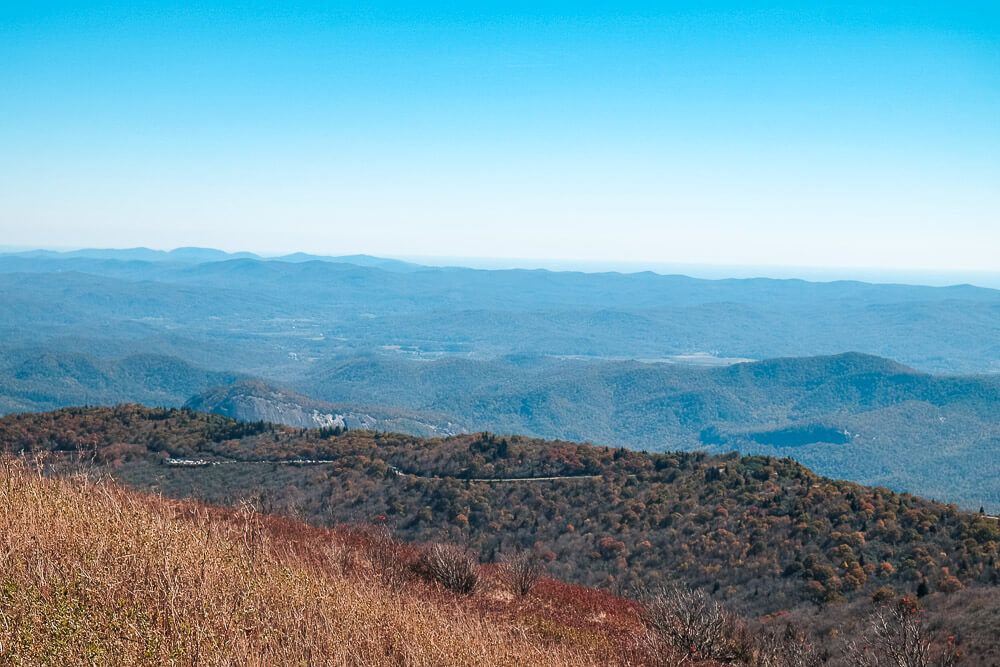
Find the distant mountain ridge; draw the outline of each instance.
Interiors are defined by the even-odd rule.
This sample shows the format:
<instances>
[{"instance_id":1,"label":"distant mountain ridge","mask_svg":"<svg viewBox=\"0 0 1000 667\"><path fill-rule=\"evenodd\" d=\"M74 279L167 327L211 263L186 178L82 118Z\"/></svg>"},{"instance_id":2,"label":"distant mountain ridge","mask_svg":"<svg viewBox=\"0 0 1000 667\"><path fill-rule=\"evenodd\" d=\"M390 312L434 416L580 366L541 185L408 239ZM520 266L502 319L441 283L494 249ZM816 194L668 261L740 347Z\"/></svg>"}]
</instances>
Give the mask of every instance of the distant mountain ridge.
<instances>
[{"instance_id":1,"label":"distant mountain ridge","mask_svg":"<svg viewBox=\"0 0 1000 667\"><path fill-rule=\"evenodd\" d=\"M799 280L703 280L673 275L434 268L363 256L316 258L304 254L273 259L226 255L220 262L212 250L174 251L197 260L170 261L170 252L155 260L51 254L0 255L0 303L8 315L0 327L10 345L33 343L57 336L73 323L78 338L118 339L130 351L174 354L203 365L202 360L183 353L238 335L239 344L221 346L210 356L212 366L285 381L301 373L289 358L331 359L390 347L431 358L438 356L494 357L515 354L600 358L654 359L696 353L717 357L759 359L837 354L848 349L894 359L923 370L955 373L1000 372L1000 291L969 286L929 287L851 282L812 283ZM159 348L136 347L135 335L155 336ZM138 257L161 251L136 251Z\"/></svg>"},{"instance_id":2,"label":"distant mountain ridge","mask_svg":"<svg viewBox=\"0 0 1000 667\"><path fill-rule=\"evenodd\" d=\"M273 261L297 263L311 261L351 264L374 267L387 270L414 270L423 267L409 262L360 254L337 256L318 255L300 252L275 256L266 256L246 251L236 252L228 252L211 248L191 247L181 247L170 250L158 250L142 247L122 249L103 249L97 248L66 251L39 250L17 251L0 253L1 256L29 259L45 259L54 260L81 259L156 262L201 263L219 262L240 259L251 259L259 261Z\"/></svg>"}]
</instances>

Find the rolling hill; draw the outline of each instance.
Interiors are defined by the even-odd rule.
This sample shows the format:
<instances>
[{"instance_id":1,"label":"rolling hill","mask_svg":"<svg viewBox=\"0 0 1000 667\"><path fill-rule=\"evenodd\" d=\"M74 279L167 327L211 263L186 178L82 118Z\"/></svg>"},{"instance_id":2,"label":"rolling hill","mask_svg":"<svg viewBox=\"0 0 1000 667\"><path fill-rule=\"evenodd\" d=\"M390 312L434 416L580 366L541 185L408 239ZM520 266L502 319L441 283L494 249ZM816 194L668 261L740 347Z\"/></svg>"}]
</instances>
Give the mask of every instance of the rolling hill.
<instances>
[{"instance_id":1,"label":"rolling hill","mask_svg":"<svg viewBox=\"0 0 1000 667\"><path fill-rule=\"evenodd\" d=\"M975 508L1000 508L1000 378L993 376L940 376L923 373L885 359L853 353L826 357L795 358L709 367L662 363L602 362L523 357L494 360L446 359L414 362L380 354L319 366L297 387L305 393L332 401L370 403L377 400L411 409L462 415L467 428L581 441L640 449L728 451L791 457L826 475L906 490Z\"/></svg>"},{"instance_id":2,"label":"rolling hill","mask_svg":"<svg viewBox=\"0 0 1000 667\"><path fill-rule=\"evenodd\" d=\"M51 352L33 349L0 352L0 413L47 410L68 405L92 405L111 404L126 400L137 401L152 405L177 406L193 394L221 384L231 384L239 378L238 374L203 370L174 357L154 354L137 354L118 359L110 359L68 352Z\"/></svg>"}]
</instances>

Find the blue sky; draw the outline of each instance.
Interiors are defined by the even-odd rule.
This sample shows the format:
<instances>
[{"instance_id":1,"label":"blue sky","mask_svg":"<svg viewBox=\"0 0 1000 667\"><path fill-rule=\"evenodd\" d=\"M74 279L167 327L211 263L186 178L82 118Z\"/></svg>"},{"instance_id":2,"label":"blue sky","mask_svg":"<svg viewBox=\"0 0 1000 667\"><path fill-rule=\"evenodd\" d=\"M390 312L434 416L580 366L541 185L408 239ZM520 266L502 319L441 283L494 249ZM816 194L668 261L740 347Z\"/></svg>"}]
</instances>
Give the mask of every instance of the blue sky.
<instances>
[{"instance_id":1,"label":"blue sky","mask_svg":"<svg viewBox=\"0 0 1000 667\"><path fill-rule=\"evenodd\" d=\"M621 262L1000 270L1000 10L992 3L917 3L752 5L747 3L567 4L365 5L334 10L319 3L4 3L0 15L0 244L11 246L211 246L232 249L422 256L473 256Z\"/></svg>"}]
</instances>

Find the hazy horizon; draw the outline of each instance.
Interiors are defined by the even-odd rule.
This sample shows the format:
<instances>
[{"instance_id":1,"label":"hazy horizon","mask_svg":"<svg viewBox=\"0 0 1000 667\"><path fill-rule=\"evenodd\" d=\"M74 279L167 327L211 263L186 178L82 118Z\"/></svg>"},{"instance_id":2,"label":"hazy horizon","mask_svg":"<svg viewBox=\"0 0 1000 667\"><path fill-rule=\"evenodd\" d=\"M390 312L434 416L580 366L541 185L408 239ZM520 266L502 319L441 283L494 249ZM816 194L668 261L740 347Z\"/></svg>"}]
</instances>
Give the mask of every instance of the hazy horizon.
<instances>
[{"instance_id":1,"label":"hazy horizon","mask_svg":"<svg viewBox=\"0 0 1000 667\"><path fill-rule=\"evenodd\" d=\"M802 266L768 266L625 261L591 261L575 259L392 255L381 253L357 253L299 249L291 252L242 248L234 250L188 245L169 247L136 246L131 248L121 247L14 246L0 245L0 254L39 251L47 251L63 253L92 250L124 251L142 249L167 252L188 248L222 251L231 254L249 253L266 259L299 253L321 256L348 256L360 254L378 258L398 260L433 267L460 267L490 270L516 269L561 271L638 273L648 271L664 275L675 274L710 280L763 278L780 279L796 279L815 282L824 282L845 280L874 283L894 283L933 286L948 286L968 284L991 289L1000 289L1000 272L950 271L923 269L886 269L874 267Z\"/></svg>"}]
</instances>

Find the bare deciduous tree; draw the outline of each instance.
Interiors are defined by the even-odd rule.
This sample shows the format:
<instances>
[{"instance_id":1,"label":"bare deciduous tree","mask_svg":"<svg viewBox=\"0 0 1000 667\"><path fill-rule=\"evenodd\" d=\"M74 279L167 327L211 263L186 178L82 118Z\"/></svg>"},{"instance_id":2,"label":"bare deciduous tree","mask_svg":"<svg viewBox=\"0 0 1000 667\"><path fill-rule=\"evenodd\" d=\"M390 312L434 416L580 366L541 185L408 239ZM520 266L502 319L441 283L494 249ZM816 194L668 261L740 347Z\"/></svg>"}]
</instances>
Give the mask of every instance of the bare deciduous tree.
<instances>
[{"instance_id":1,"label":"bare deciduous tree","mask_svg":"<svg viewBox=\"0 0 1000 667\"><path fill-rule=\"evenodd\" d=\"M517 595L525 596L532 590L544 571L544 566L540 558L532 552L526 551L509 557L502 563L500 571L504 580L512 592Z\"/></svg>"},{"instance_id":2,"label":"bare deciduous tree","mask_svg":"<svg viewBox=\"0 0 1000 667\"><path fill-rule=\"evenodd\" d=\"M474 591L479 581L478 562L467 551L450 545L436 544L429 547L421 554L417 566L419 571L427 577L455 593L468 594Z\"/></svg>"},{"instance_id":3,"label":"bare deciduous tree","mask_svg":"<svg viewBox=\"0 0 1000 667\"><path fill-rule=\"evenodd\" d=\"M935 648L930 638L920 622L919 613L913 606L904 602L876 609L869 618L867 626L862 636L848 645L848 661L854 667L952 667L958 661L959 655L949 641L944 646Z\"/></svg>"},{"instance_id":4,"label":"bare deciduous tree","mask_svg":"<svg viewBox=\"0 0 1000 667\"><path fill-rule=\"evenodd\" d=\"M823 657L806 635L791 624L787 624L783 632L767 631L760 634L754 643L753 657L750 663L756 667L819 667L824 661Z\"/></svg>"},{"instance_id":5,"label":"bare deciduous tree","mask_svg":"<svg viewBox=\"0 0 1000 667\"><path fill-rule=\"evenodd\" d=\"M645 593L640 612L644 623L659 641L677 651L685 661L689 659L709 659L724 662L750 661L752 653L747 630L738 618L702 590L695 590L676 585Z\"/></svg>"},{"instance_id":6,"label":"bare deciduous tree","mask_svg":"<svg viewBox=\"0 0 1000 667\"><path fill-rule=\"evenodd\" d=\"M392 589L397 589L406 582L410 575L410 571L407 565L405 549L401 543L394 538L389 528L384 525L378 525L371 529L367 536L367 540L364 551L372 574L386 586Z\"/></svg>"}]
</instances>

